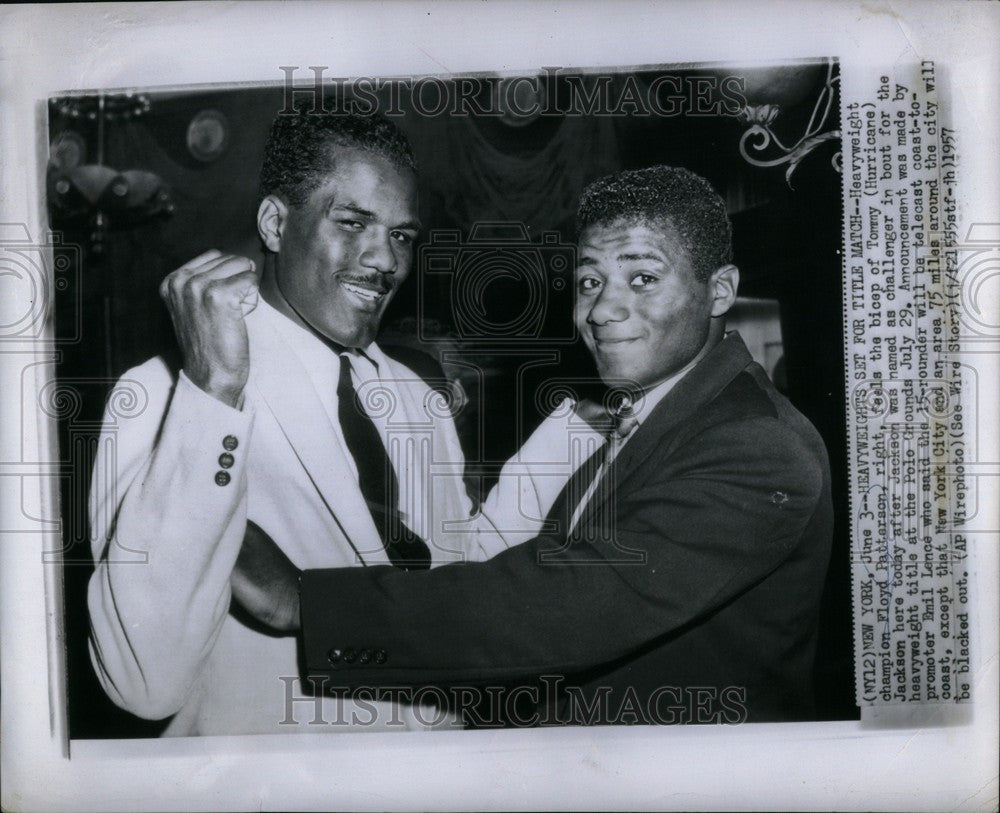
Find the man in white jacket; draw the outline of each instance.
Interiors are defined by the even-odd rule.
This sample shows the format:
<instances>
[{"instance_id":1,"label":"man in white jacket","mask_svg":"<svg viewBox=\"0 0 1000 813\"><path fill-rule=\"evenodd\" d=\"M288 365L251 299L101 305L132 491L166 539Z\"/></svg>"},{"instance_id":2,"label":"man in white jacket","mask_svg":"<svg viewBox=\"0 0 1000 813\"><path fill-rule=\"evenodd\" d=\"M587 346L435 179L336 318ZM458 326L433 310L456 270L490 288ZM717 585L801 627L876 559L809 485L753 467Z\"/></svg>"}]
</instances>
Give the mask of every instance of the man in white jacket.
<instances>
[{"instance_id":1,"label":"man in white jacket","mask_svg":"<svg viewBox=\"0 0 1000 813\"><path fill-rule=\"evenodd\" d=\"M276 118L265 151L257 225L267 258L261 274L249 259L209 251L167 276L159 290L172 316L184 363L176 371L160 356L126 373L118 384L146 404L129 417L117 417L109 402L89 499L96 569L89 585L92 660L105 691L121 707L148 720L170 718L166 735L235 734L289 731L394 730L423 727L441 717L387 703L303 698L295 637L277 637L230 609L232 573L249 521L264 529L299 569L385 564L421 568L458 560L481 560L532 536L573 468L548 465L546 478L525 476L532 460L554 463L574 456L549 418L509 465L481 511L475 514L462 482L464 461L452 418L428 383L373 342L387 306L410 271L419 227L414 159L405 138L383 117L313 114L302 108ZM572 434L576 443L598 436L581 425Z\"/></svg>"}]
</instances>

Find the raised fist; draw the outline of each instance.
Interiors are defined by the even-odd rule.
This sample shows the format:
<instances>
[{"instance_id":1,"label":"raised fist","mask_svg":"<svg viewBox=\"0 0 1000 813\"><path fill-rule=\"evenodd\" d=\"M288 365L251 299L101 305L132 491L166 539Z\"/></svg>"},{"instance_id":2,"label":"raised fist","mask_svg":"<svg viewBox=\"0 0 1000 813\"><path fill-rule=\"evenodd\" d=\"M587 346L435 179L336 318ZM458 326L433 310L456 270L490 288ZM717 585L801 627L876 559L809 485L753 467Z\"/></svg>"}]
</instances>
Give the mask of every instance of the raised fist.
<instances>
[{"instance_id":1,"label":"raised fist","mask_svg":"<svg viewBox=\"0 0 1000 813\"><path fill-rule=\"evenodd\" d=\"M167 276L161 284L159 291L169 310L183 356L183 369L189 379L207 393L230 406L237 405L246 382L249 370L249 345L244 318L257 307L259 282L254 263L249 259L212 250L195 258Z\"/></svg>"}]
</instances>

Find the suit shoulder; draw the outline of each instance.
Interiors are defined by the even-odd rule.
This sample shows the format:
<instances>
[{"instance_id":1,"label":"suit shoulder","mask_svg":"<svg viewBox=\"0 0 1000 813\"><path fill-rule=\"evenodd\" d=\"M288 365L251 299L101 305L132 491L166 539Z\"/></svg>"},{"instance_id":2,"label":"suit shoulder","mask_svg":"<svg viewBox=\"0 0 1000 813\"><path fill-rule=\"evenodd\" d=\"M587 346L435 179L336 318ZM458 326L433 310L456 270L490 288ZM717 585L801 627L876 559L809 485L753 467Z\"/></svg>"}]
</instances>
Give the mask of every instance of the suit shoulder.
<instances>
[{"instance_id":1,"label":"suit shoulder","mask_svg":"<svg viewBox=\"0 0 1000 813\"><path fill-rule=\"evenodd\" d=\"M708 403L700 415L699 423L710 424L733 420L761 418L779 418L775 402L766 388L750 371L743 371L737 375L720 391Z\"/></svg>"},{"instance_id":2,"label":"suit shoulder","mask_svg":"<svg viewBox=\"0 0 1000 813\"><path fill-rule=\"evenodd\" d=\"M696 420L695 432L704 431L714 426L728 425L747 441L769 448L771 453L795 458L798 465L822 471L828 468L828 458L824 444L818 432L804 415L776 390L764 371L756 362L740 373L721 390L707 405Z\"/></svg>"},{"instance_id":3,"label":"suit shoulder","mask_svg":"<svg viewBox=\"0 0 1000 813\"><path fill-rule=\"evenodd\" d=\"M432 386L445 377L444 371L438 360L428 353L415 348L403 345L391 345L379 345L382 352L389 358L417 375Z\"/></svg>"},{"instance_id":4,"label":"suit shoulder","mask_svg":"<svg viewBox=\"0 0 1000 813\"><path fill-rule=\"evenodd\" d=\"M379 347L383 354L417 379L425 386L447 398L451 398L452 392L448 377L443 368L436 358L422 350L402 345L387 345Z\"/></svg>"}]
</instances>

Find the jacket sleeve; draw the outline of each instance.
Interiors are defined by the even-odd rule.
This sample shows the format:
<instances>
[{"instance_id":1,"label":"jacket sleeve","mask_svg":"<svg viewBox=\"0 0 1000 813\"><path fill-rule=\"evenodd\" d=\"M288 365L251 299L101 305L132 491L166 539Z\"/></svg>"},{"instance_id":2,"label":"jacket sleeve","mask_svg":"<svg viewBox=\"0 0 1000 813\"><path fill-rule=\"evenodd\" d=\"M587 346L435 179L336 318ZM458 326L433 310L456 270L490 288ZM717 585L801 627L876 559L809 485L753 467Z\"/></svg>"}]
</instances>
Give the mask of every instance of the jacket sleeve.
<instances>
[{"instance_id":1,"label":"jacket sleeve","mask_svg":"<svg viewBox=\"0 0 1000 813\"><path fill-rule=\"evenodd\" d=\"M526 677L548 671L570 673L628 655L646 643L712 612L773 571L795 548L823 493L823 467L800 439L774 418L753 418L716 424L687 442L682 451L643 469L643 477L625 481L629 491L618 494L614 544L576 541L566 546L558 536L541 536L481 563L449 566L422 573L403 573L390 568L306 571L301 580L301 610L306 661L311 673L335 672L338 685L475 681ZM368 657L342 657L349 650L374 652Z\"/></svg>"},{"instance_id":2,"label":"jacket sleeve","mask_svg":"<svg viewBox=\"0 0 1000 813\"><path fill-rule=\"evenodd\" d=\"M126 374L117 387L133 390L144 405L125 418L115 414L113 394L106 412L92 479L89 505L95 570L89 583L88 600L91 626L90 653L99 679L111 699L124 709L150 720L173 715L183 704L227 614L230 600L229 578L245 532L247 487L246 462L253 420L251 412L232 409L204 393L181 373L176 382L163 363L155 360Z\"/></svg>"}]
</instances>

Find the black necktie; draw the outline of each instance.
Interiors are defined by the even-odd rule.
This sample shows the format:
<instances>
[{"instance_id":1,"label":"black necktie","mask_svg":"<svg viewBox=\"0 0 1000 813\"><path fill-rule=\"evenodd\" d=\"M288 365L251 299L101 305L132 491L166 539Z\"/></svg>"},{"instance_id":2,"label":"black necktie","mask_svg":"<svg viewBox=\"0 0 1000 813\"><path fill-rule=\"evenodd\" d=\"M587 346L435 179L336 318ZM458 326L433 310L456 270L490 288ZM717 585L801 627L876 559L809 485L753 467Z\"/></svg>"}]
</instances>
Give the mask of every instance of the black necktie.
<instances>
[{"instance_id":1,"label":"black necktie","mask_svg":"<svg viewBox=\"0 0 1000 813\"><path fill-rule=\"evenodd\" d=\"M404 570L428 569L430 565L430 552L425 542L403 522L398 510L398 479L377 428L362 407L352 382L350 357L341 353L338 387L338 417L348 449L355 462L358 472L360 488L391 563Z\"/></svg>"}]
</instances>

